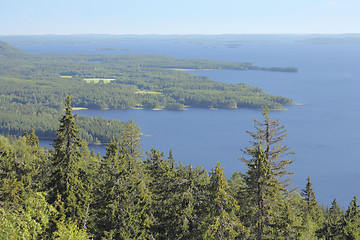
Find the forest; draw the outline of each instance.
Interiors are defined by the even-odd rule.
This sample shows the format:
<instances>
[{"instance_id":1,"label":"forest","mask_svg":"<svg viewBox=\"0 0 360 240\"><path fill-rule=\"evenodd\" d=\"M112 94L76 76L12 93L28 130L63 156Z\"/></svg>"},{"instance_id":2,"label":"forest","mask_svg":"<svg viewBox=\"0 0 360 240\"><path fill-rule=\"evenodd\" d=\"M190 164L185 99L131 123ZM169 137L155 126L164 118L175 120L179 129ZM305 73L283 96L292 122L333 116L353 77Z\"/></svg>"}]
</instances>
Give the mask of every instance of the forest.
<instances>
[{"instance_id":1,"label":"forest","mask_svg":"<svg viewBox=\"0 0 360 240\"><path fill-rule=\"evenodd\" d=\"M80 136L70 97L66 96L65 109L59 121L52 149L39 146L39 141L34 131L24 133L22 137L0 136L0 239L258 239L360 239L360 215L356 196L349 204L346 210L340 208L335 197L329 208L318 204L310 178L304 179L303 189L295 189L291 183L291 177L294 173L288 171L288 167L294 162L293 156L285 142L286 130L279 120L271 120L268 107L263 112L263 119L254 120L254 129L248 131L253 140L243 150L243 154L240 159L247 168L244 172L235 171L230 178L226 177L219 162L210 172L201 167L183 164L176 161L171 151L167 156L155 149L144 154L141 149L140 128L131 121L125 123L119 142L114 138L108 143L105 156L88 150L86 142Z\"/></svg>"},{"instance_id":2,"label":"forest","mask_svg":"<svg viewBox=\"0 0 360 240\"><path fill-rule=\"evenodd\" d=\"M2 113L0 117L0 133L20 136L24 131L34 129L37 136L41 138L55 138L56 124L62 113L63 101L70 94L75 107L94 109L122 109L137 108L179 110L183 110L188 107L207 108L225 108L229 109L244 108L262 109L266 106L272 109L283 109L283 106L294 104L291 99L273 95L264 92L259 88L240 83L236 84L228 84L212 81L208 77L198 76L185 72L189 70L217 69L247 71L247 70L297 72L298 68L290 67L264 67L256 66L250 63L238 63L203 60L178 59L166 56L154 55L101 54L97 55L51 54L31 54L12 47L4 42L0 42L0 108ZM77 117L81 137L86 139L90 143L109 143L113 135L118 142L120 138L121 127L125 124L120 121L99 118Z\"/></svg>"}]
</instances>

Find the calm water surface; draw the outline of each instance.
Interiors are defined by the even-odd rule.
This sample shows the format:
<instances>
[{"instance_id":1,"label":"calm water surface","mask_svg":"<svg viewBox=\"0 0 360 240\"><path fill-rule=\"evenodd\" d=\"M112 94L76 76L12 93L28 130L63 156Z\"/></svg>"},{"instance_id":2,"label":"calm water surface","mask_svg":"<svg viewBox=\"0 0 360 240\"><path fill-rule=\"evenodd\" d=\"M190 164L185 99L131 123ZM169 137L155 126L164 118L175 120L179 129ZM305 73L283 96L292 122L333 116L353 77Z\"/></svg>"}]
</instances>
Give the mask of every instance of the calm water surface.
<instances>
[{"instance_id":1,"label":"calm water surface","mask_svg":"<svg viewBox=\"0 0 360 240\"><path fill-rule=\"evenodd\" d=\"M307 176L311 177L318 201L329 206L335 196L342 206L347 206L354 194L360 197L360 158L357 152L360 140L360 131L358 125L360 118L360 44L335 44L319 45L292 42L272 43L248 43L238 48L227 48L217 43L189 44L177 44L169 42L128 42L124 41L120 43L94 44L95 43L51 46L24 46L23 49L30 52L87 53L100 53L95 49L116 47L120 53L162 54L182 58L196 58L229 61L244 61L263 66L294 66L300 69L299 73L284 73L253 71L191 71L195 74L209 76L212 80L229 83L246 83L253 86L259 86L266 92L291 98L301 106L288 106L288 111L271 111L271 117L275 119L280 118L288 131L286 142L296 153L296 161L290 168L295 172L293 183L300 188L304 187ZM237 159L242 156L241 149L249 145L249 137L245 132L253 129L252 118L261 119L261 111L244 109L232 110L222 110L190 109L186 111L156 111L146 110L98 111L92 110L78 111L79 115L98 116L126 121L133 119L141 127L143 134L142 140L146 151L155 148L168 153L171 148L175 158L185 164L202 165L209 171L215 166L217 161L221 163L228 177L236 170L245 171L245 166Z\"/></svg>"}]
</instances>

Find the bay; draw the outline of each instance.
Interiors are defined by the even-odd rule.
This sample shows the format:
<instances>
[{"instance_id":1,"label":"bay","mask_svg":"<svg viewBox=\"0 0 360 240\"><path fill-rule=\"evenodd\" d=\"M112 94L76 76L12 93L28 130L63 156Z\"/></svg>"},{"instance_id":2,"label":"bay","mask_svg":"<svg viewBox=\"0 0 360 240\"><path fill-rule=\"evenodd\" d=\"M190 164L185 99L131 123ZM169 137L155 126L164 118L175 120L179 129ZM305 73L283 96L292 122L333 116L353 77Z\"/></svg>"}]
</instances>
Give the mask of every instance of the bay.
<instances>
[{"instance_id":1,"label":"bay","mask_svg":"<svg viewBox=\"0 0 360 240\"><path fill-rule=\"evenodd\" d=\"M320 45L291 41L285 41L244 43L238 48L227 48L222 41L177 43L172 41L153 41L126 41L107 43L88 43L48 45L44 46L28 45L22 48L30 52L89 53L99 53L97 49L104 48L114 48L121 49L114 53L162 54L182 58L211 59L215 60L251 62L259 66L299 67L300 73L263 72L259 71L192 71L193 74L204 75L215 81L231 83L245 83L249 85L261 87L265 92L287 97L302 105L288 106L286 111L271 111L271 117L282 121L288 131L286 142L296 153L296 161L290 168L295 172L293 183L301 189L305 186L307 176L311 177L317 197L320 203L327 205L336 197L341 206L347 206L354 194L360 195L358 184L360 180L360 158L357 152L360 137L358 124L360 117L360 44L324 44ZM203 165L210 171L219 160L229 178L235 170L245 171L245 167L237 158L242 156L241 149L249 145L250 138L246 132L253 130L252 118L261 119L261 111L245 109L223 110L190 109L182 112L170 111L130 110L115 111L111 110L103 111L89 110L77 112L81 115L98 116L128 121L132 119L142 128L144 148L147 152L153 147L167 153L172 148L176 160L181 160L184 164Z\"/></svg>"}]
</instances>

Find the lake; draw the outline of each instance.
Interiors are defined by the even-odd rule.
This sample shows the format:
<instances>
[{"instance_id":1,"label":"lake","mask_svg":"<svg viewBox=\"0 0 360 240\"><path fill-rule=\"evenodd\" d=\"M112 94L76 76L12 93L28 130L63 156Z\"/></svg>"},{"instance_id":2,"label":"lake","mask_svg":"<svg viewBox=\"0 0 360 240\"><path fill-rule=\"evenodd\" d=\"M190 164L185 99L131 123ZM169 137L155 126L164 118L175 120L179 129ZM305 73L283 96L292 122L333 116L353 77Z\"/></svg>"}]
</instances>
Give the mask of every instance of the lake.
<instances>
[{"instance_id":1,"label":"lake","mask_svg":"<svg viewBox=\"0 0 360 240\"><path fill-rule=\"evenodd\" d=\"M294 185L300 189L305 187L307 177L310 175L318 202L329 206L335 196L341 206L347 206L355 194L360 197L360 158L357 152L360 140L360 132L358 124L360 120L360 44L314 44L289 40L280 41L244 42L239 47L228 47L221 41L182 42L158 40L140 41L126 40L107 42L64 43L35 45L16 45L27 52L46 53L77 53L100 54L99 49L118 49L110 54L132 53L141 54L161 54L182 58L209 59L227 61L251 62L256 65L285 67L290 66L299 68L299 73L264 72L260 71L192 71L193 74L209 76L212 80L229 83L245 83L249 85L261 87L266 92L290 98L302 105L288 106L286 111L272 111L269 115L274 119L280 118L289 133L285 143L295 151L296 162L290 168L295 172L293 179ZM221 163L228 178L235 170L246 171L244 164L237 159L243 155L241 150L249 145L250 139L246 131L253 131L253 118L261 120L261 111L245 109L227 110L190 109L185 111L115 110L100 111L94 110L78 111L79 115L96 116L127 121L132 119L142 128L144 148L147 152L153 147L167 154L172 148L175 159L185 164L202 165L209 171L215 167L217 160Z\"/></svg>"}]
</instances>

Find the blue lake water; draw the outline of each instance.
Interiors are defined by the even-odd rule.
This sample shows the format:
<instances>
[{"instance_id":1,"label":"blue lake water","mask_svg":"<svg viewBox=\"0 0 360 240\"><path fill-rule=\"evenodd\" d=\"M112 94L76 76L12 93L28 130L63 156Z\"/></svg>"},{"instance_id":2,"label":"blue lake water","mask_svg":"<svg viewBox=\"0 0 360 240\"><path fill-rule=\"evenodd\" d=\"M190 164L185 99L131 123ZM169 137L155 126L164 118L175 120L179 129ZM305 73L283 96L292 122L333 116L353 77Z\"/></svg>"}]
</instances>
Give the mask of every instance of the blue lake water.
<instances>
[{"instance_id":1,"label":"blue lake water","mask_svg":"<svg viewBox=\"0 0 360 240\"><path fill-rule=\"evenodd\" d=\"M335 196L342 206L347 206L354 195L360 196L360 158L358 152L360 137L359 123L360 119L360 44L328 44L318 45L290 41L246 43L237 48L226 48L221 42L179 43L168 41L121 41L109 43L90 43L17 46L29 52L46 53L101 53L98 48L117 48L116 54L126 53L159 54L182 58L211 59L215 60L249 62L262 66L299 67L300 73L263 72L259 71L193 71L194 74L209 76L212 80L229 83L245 83L249 85L261 87L266 92L291 98L302 105L288 106L286 111L273 111L270 116L275 119L280 118L288 131L288 136L285 142L296 152L296 161L290 168L296 173L293 177L293 184L303 189L306 179L310 175L319 202L329 206ZM132 119L142 128L144 148L148 152L152 147L168 153L172 148L175 159L187 164L204 165L209 172L219 160L228 178L235 170L246 171L242 162L237 159L242 156L241 149L249 145L249 137L245 132L253 129L252 118L261 119L261 111L245 109L229 110L190 109L186 111L114 110L100 111L92 110L78 111L79 115L98 116L126 121ZM103 148L95 149L104 152Z\"/></svg>"}]
</instances>

